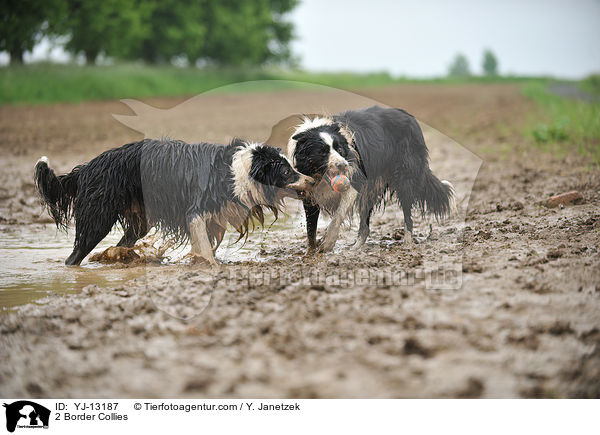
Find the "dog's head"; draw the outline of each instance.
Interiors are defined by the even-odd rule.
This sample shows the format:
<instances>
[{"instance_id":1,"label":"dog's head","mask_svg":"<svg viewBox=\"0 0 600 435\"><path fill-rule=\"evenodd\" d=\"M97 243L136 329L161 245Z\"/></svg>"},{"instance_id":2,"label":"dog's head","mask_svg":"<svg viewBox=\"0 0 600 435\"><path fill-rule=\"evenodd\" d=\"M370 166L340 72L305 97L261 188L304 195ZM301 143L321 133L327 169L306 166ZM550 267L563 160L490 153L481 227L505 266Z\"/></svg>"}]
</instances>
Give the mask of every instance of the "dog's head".
<instances>
[{"instance_id":1,"label":"dog's head","mask_svg":"<svg viewBox=\"0 0 600 435\"><path fill-rule=\"evenodd\" d=\"M351 137L343 127L327 118L318 118L311 120L307 120L296 129L288 144L288 152L295 167L300 172L319 180L326 175L330 177L341 174L351 177L353 170L354 150L350 145Z\"/></svg>"},{"instance_id":2,"label":"dog's head","mask_svg":"<svg viewBox=\"0 0 600 435\"><path fill-rule=\"evenodd\" d=\"M288 196L294 196L293 191L301 198L314 186L315 182L311 177L301 173L295 169L287 158L282 152L280 148L275 148L265 145L259 145L252 150L252 163L250 169L249 176L253 181L267 187L282 189L281 195Z\"/></svg>"},{"instance_id":3,"label":"dog's head","mask_svg":"<svg viewBox=\"0 0 600 435\"><path fill-rule=\"evenodd\" d=\"M249 204L276 205L282 198L289 197L304 199L308 193L316 183L312 177L302 174L293 167L287 157L282 153L281 149L262 144L248 144L237 151L234 156L232 166L234 178L234 189L237 196L245 202Z\"/></svg>"}]
</instances>

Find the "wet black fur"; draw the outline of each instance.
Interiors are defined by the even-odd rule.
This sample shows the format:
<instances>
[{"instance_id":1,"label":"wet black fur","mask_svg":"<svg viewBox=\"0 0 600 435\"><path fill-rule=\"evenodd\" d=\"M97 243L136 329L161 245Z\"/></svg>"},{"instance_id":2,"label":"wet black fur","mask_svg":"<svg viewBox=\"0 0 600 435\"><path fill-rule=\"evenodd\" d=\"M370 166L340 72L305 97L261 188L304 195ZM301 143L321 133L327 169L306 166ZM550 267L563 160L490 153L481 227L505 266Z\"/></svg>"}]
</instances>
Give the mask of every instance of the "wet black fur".
<instances>
[{"instance_id":1,"label":"wet black fur","mask_svg":"<svg viewBox=\"0 0 600 435\"><path fill-rule=\"evenodd\" d=\"M329 147L320 136L321 131L329 133L334 139L333 148L355 168L350 184L359 192L354 207L361 219L359 235L368 235L370 217L374 207L384 205L392 197L401 205L408 231L412 232L412 220L411 211L414 206L422 213L428 213L438 218L449 215L453 192L451 187L443 183L431 172L428 162L428 152L420 126L414 117L402 109L374 107L347 111L334 116L332 125L316 127L292 136L297 141L294 153L295 167L303 174L318 178L322 177L327 170ZM310 250L316 247L316 227L320 208L333 213L337 207L337 202L331 203L319 202L313 197L304 201ZM349 144L340 131L340 126L344 126L353 136L353 143Z\"/></svg>"},{"instance_id":2,"label":"wet black fur","mask_svg":"<svg viewBox=\"0 0 600 435\"><path fill-rule=\"evenodd\" d=\"M65 262L70 265L79 264L108 233L117 222L123 227L124 235L117 246L132 247L138 239L144 237L152 226L156 226L167 236L182 243L189 239L189 222L199 215L216 215L230 202L247 210L247 220L237 229L242 237L247 234L254 217L263 223L264 217L262 206L277 213L277 189L298 180L299 176L277 149L262 145L255 148L251 153L252 162L248 176L259 182L269 203L250 207L243 205L234 194L234 181L231 171L232 158L236 151L248 144L238 138L227 145L202 143L190 144L174 140L153 140L147 139L104 152L88 163L77 166L68 174L57 176L47 163L40 161L35 166L34 181L43 202L59 228L66 229L73 217L75 221L76 233L73 252Z\"/></svg>"},{"instance_id":3,"label":"wet black fur","mask_svg":"<svg viewBox=\"0 0 600 435\"><path fill-rule=\"evenodd\" d=\"M289 184L297 182L301 176L290 166L288 159L281 159L281 149L267 146L261 146L253 151L253 155L252 164L248 175L259 182L263 185L263 191L269 202L275 201L279 189L285 188Z\"/></svg>"}]
</instances>

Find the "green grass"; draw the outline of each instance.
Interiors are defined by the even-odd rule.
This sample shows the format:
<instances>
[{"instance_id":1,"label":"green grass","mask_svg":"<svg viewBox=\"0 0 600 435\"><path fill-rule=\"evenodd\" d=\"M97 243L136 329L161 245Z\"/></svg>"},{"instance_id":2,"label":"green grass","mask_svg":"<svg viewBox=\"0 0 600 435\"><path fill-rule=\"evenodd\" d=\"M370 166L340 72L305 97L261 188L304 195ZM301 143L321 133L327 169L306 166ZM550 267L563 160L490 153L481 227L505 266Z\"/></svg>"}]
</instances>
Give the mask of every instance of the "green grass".
<instances>
[{"instance_id":1,"label":"green grass","mask_svg":"<svg viewBox=\"0 0 600 435\"><path fill-rule=\"evenodd\" d=\"M580 86L581 89L586 92L593 96L600 97L600 74L592 75L581 81Z\"/></svg>"},{"instance_id":2,"label":"green grass","mask_svg":"<svg viewBox=\"0 0 600 435\"><path fill-rule=\"evenodd\" d=\"M575 150L583 155L590 156L596 165L600 164L600 103L568 99L554 95L548 92L544 83L540 82L532 82L524 85L522 91L525 96L534 100L540 105L544 122L536 121L529 131L532 137L541 148L565 154Z\"/></svg>"},{"instance_id":3,"label":"green grass","mask_svg":"<svg viewBox=\"0 0 600 435\"><path fill-rule=\"evenodd\" d=\"M87 66L39 64L0 68L0 104L70 102L156 96L173 96L199 93L228 84L248 80L258 80L272 78L269 74L261 71L252 71L246 72L205 70L201 71L188 68L162 67L145 67L132 64L113 66Z\"/></svg>"},{"instance_id":4,"label":"green grass","mask_svg":"<svg viewBox=\"0 0 600 435\"><path fill-rule=\"evenodd\" d=\"M39 63L16 67L0 67L0 104L32 104L149 97L193 95L230 84L254 80L284 80L305 82L346 89L352 89L401 83L460 84L471 83L521 83L532 79L521 77L480 77L458 78L412 79L401 77L394 77L385 72L364 74L352 73L311 73L300 71L289 71L270 69L248 69L244 70L181 68L170 66L148 66L141 64L118 64L110 66L80 66L72 64L63 65L46 63ZM281 86L271 83L267 85L255 83L243 87L244 91L288 88L295 85L282 82Z\"/></svg>"}]
</instances>

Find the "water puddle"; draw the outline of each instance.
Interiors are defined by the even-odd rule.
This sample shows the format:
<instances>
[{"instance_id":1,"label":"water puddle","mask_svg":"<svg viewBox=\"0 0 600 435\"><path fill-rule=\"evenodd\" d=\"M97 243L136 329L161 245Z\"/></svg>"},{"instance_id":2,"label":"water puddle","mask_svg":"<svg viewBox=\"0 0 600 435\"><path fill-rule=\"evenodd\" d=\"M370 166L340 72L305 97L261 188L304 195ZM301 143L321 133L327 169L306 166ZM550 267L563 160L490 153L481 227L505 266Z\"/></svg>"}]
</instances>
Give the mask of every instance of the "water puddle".
<instances>
[{"instance_id":1,"label":"water puddle","mask_svg":"<svg viewBox=\"0 0 600 435\"><path fill-rule=\"evenodd\" d=\"M47 225L11 226L0 226L0 310L5 311L16 306L34 301L52 292L61 293L75 293L90 284L116 285L137 276L135 268L127 269L93 263L84 260L81 267L66 267L63 262L72 250L73 235L57 231L53 225ZM114 231L94 251L102 250L117 243L121 235Z\"/></svg>"},{"instance_id":2,"label":"water puddle","mask_svg":"<svg viewBox=\"0 0 600 435\"><path fill-rule=\"evenodd\" d=\"M116 287L130 280L145 275L148 266L125 266L121 264L103 264L89 261L89 255L80 266L65 266L64 261L71 252L74 238L73 230L66 233L59 231L51 224L43 225L0 225L0 312L5 312L21 305L33 302L52 293L63 294L80 292L86 285L94 284L110 287ZM275 257L282 258L273 250L287 240L303 240L304 230L299 222L303 220L298 202L296 206L292 206L290 212L273 223L273 216L268 216L264 231L258 229L250 235L246 242L240 241L236 243L238 235L235 231L228 231L217 253L217 258L225 264L234 264L247 261L267 261ZM167 252L168 257L161 265L150 267L179 268L189 250L188 245ZM114 229L96 248L93 253L101 252L111 246L115 246L123 233Z\"/></svg>"}]
</instances>

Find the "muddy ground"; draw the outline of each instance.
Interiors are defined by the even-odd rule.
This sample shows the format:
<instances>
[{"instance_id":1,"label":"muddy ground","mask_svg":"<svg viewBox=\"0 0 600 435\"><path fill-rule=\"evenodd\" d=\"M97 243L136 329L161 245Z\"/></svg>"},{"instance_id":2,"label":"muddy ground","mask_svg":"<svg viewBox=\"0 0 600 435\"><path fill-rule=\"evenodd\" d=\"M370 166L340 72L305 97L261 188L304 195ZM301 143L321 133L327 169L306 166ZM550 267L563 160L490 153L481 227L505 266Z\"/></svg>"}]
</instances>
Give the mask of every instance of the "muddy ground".
<instances>
[{"instance_id":1,"label":"muddy ground","mask_svg":"<svg viewBox=\"0 0 600 435\"><path fill-rule=\"evenodd\" d=\"M234 247L221 248L217 255L224 263L218 271L178 262L160 265L112 265L105 273L132 269L134 278L112 285L90 284L74 295L55 290L33 303L10 307L0 314L0 396L10 397L600 397L600 177L598 171L576 154L558 157L538 150L523 134L527 124L542 114L509 85L455 86L414 86L362 90L358 93L386 104L405 108L423 122L435 172L456 184L460 214L434 226L430 239L427 221L416 224L420 243L409 248L403 244L398 208L391 206L373 218L371 237L362 253L346 249L356 229L346 231L334 254L306 258L302 223L292 203L286 225L253 234L245 247L256 255L236 260ZM108 148L144 137L114 120L111 113L132 114L119 101L45 106L0 108L0 230L20 230L26 238L51 225L35 198L31 177L32 164L44 153L58 170L66 170ZM326 99L331 110L357 107L354 97L316 92L287 91L279 93L214 95L194 110L176 118L185 125L197 125L202 119L203 139L223 140L233 134L263 140L268 137L278 110L287 101L302 101L317 107ZM459 287L435 289L419 274L424 268L459 258ZM579 203L551 209L538 205L541 200L576 188L584 195ZM369 278L391 271L404 271L415 279L396 282ZM428 125L443 132L484 160L478 175L471 172L479 160ZM185 101L181 98L145 101L166 109ZM273 142L281 142L281 133L273 133ZM50 265L65 259L48 258Z\"/></svg>"}]
</instances>

